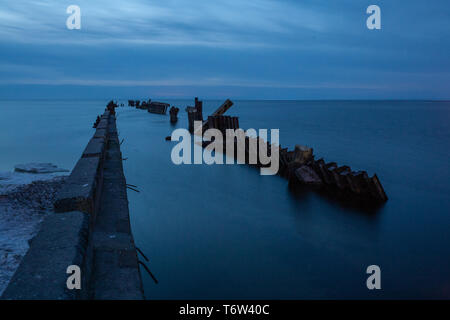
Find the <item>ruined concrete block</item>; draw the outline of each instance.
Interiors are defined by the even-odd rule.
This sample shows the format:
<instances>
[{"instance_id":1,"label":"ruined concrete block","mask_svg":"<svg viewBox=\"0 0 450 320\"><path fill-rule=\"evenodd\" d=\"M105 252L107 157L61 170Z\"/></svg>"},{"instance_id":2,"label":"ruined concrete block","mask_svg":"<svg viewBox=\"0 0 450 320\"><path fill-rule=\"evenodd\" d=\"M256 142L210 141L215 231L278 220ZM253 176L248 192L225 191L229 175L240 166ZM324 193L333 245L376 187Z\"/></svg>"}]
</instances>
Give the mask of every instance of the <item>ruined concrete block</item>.
<instances>
[{"instance_id":1,"label":"ruined concrete block","mask_svg":"<svg viewBox=\"0 0 450 320\"><path fill-rule=\"evenodd\" d=\"M334 181L337 187L341 189L343 189L347 187L348 185L346 177L346 174L350 173L351 171L350 167L346 166L340 166L342 167L334 168L331 172L334 178Z\"/></svg>"},{"instance_id":2,"label":"ruined concrete block","mask_svg":"<svg viewBox=\"0 0 450 320\"><path fill-rule=\"evenodd\" d=\"M352 175L354 176L353 182L355 186L355 187L359 192L360 193L367 193L368 191L368 187L367 182L368 176L367 172L363 171L359 171Z\"/></svg>"},{"instance_id":3,"label":"ruined concrete block","mask_svg":"<svg viewBox=\"0 0 450 320\"><path fill-rule=\"evenodd\" d=\"M309 161L312 160L313 154L313 149L306 146L298 145L296 145L295 148L293 157L293 161L298 163L301 164L305 164Z\"/></svg>"},{"instance_id":4,"label":"ruined concrete block","mask_svg":"<svg viewBox=\"0 0 450 320\"><path fill-rule=\"evenodd\" d=\"M322 180L316 173L313 169L308 166L304 165L303 165L295 170L295 175L300 184L304 185L315 186L320 186L323 184Z\"/></svg>"},{"instance_id":5,"label":"ruined concrete block","mask_svg":"<svg viewBox=\"0 0 450 320\"><path fill-rule=\"evenodd\" d=\"M384 202L388 200L387 196L376 174L375 173L373 177L368 179L368 183L369 191L372 196L372 197L381 202Z\"/></svg>"},{"instance_id":6,"label":"ruined concrete block","mask_svg":"<svg viewBox=\"0 0 450 320\"><path fill-rule=\"evenodd\" d=\"M337 168L337 166L335 162L324 164L326 163L319 163L319 165L324 182L328 184L335 184L334 175L333 177L332 170L336 168Z\"/></svg>"}]
</instances>

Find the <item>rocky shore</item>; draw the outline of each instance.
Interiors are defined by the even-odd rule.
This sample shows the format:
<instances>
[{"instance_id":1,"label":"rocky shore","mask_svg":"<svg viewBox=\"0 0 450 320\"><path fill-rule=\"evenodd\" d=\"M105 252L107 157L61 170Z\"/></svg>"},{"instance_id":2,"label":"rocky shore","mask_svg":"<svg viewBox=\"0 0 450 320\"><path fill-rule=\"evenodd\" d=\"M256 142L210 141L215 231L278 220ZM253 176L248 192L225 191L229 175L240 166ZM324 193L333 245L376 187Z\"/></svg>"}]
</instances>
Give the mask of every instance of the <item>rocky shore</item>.
<instances>
[{"instance_id":1,"label":"rocky shore","mask_svg":"<svg viewBox=\"0 0 450 320\"><path fill-rule=\"evenodd\" d=\"M65 180L65 176L55 176L43 175L35 179L43 179L34 181L28 184L10 185L6 188L0 189L0 296L6 287L29 247L28 243L38 232L42 221L46 215L53 211L53 203L57 193Z\"/></svg>"}]
</instances>

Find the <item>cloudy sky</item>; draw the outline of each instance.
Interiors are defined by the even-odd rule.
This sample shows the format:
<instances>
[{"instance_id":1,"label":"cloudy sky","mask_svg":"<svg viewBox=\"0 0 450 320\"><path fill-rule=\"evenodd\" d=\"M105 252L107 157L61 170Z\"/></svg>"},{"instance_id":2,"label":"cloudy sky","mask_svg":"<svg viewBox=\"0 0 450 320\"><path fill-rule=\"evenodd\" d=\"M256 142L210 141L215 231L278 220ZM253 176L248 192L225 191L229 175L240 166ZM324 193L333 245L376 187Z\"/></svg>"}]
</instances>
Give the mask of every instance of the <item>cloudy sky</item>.
<instances>
[{"instance_id":1,"label":"cloudy sky","mask_svg":"<svg viewBox=\"0 0 450 320\"><path fill-rule=\"evenodd\" d=\"M167 97L239 98L252 99L450 99L450 0L254 0L250 1L238 0L46 0L24 1L0 0L0 98L52 98ZM381 7L382 30L368 30L366 26L366 7L375 3ZM73 3L81 8L81 30L68 30L66 26L66 8Z\"/></svg>"}]
</instances>

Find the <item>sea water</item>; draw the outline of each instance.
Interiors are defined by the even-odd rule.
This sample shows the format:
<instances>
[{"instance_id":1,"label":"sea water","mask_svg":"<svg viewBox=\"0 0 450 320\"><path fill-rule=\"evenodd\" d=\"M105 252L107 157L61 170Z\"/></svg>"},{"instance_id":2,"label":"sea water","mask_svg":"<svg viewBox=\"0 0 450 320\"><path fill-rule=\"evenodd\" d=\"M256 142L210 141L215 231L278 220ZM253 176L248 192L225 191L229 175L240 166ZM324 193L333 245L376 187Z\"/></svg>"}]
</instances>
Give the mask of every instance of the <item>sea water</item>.
<instances>
[{"instance_id":1,"label":"sea water","mask_svg":"<svg viewBox=\"0 0 450 320\"><path fill-rule=\"evenodd\" d=\"M239 116L241 128L280 129L280 144L292 150L296 143L311 146L317 158L377 174L389 198L388 202L379 208L370 211L348 206L314 192L299 193L289 189L286 180L278 176L261 176L257 169L243 165L174 165L169 154L176 143L164 140L176 128L187 127L186 105L192 105L194 101L160 99L180 108L178 124L170 125L169 117L127 107L117 109L119 131L127 182L138 186L140 193L128 191L131 222L136 244L150 260L147 264L160 283L155 284L149 275L141 270L147 299L205 299L390 298L450 298L450 185L449 159L450 151L450 102L410 101L237 101L227 114ZM97 114L102 113L107 100L85 101L30 101L0 101L0 171L11 170L16 163L50 162L69 169L74 166L93 132L92 125ZM370 264L381 267L381 290L368 290L366 269ZM204 116L215 110L223 101L204 101Z\"/></svg>"}]
</instances>

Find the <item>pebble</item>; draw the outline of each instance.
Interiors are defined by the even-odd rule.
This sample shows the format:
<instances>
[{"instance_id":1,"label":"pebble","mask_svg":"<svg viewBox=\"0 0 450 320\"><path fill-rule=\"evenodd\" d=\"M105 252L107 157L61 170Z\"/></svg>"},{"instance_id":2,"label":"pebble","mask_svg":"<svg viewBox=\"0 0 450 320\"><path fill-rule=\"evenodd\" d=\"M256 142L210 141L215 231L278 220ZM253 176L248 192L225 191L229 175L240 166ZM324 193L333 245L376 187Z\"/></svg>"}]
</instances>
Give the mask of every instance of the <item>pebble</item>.
<instances>
[{"instance_id":1,"label":"pebble","mask_svg":"<svg viewBox=\"0 0 450 320\"><path fill-rule=\"evenodd\" d=\"M12 192L2 195L2 198L15 204L28 207L36 211L47 211L53 209L53 203L58 191L61 187L65 180L65 177L57 177L53 179L45 181L35 181L27 185L19 187Z\"/></svg>"}]
</instances>

